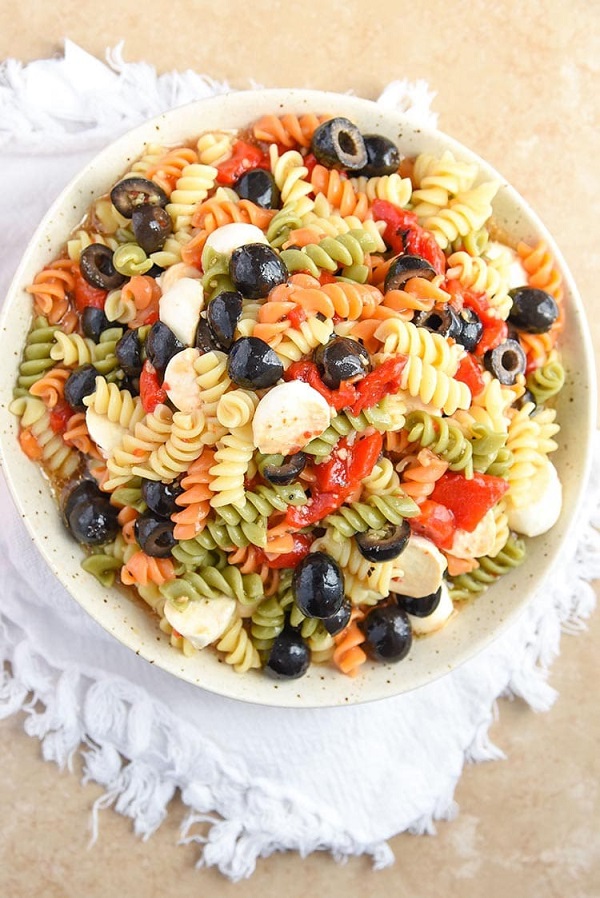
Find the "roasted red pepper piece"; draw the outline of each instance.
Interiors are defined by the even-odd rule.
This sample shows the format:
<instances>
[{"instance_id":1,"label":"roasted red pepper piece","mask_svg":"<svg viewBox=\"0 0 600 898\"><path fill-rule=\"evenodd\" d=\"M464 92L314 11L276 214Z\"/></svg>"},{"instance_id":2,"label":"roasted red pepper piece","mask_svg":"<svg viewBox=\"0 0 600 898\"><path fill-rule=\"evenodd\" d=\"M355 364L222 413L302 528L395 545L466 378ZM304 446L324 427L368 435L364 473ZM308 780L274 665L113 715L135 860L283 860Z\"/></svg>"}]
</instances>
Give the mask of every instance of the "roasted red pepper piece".
<instances>
[{"instance_id":1,"label":"roasted red pepper piece","mask_svg":"<svg viewBox=\"0 0 600 898\"><path fill-rule=\"evenodd\" d=\"M74 413L73 410L65 400L59 400L59 401L50 413L50 426L54 433L61 434L65 432L69 420Z\"/></svg>"},{"instance_id":2,"label":"roasted red pepper piece","mask_svg":"<svg viewBox=\"0 0 600 898\"><path fill-rule=\"evenodd\" d=\"M75 304L79 312L83 312L85 308L90 307L104 309L104 307L107 295L107 291L102 290L91 285L86 281L79 272L75 277L74 294Z\"/></svg>"},{"instance_id":3,"label":"roasted red pepper piece","mask_svg":"<svg viewBox=\"0 0 600 898\"><path fill-rule=\"evenodd\" d=\"M366 477L372 472L373 468L379 457L383 447L383 435L378 432L362 436L355 442L352 448L348 468L348 478L349 484L352 489L356 486Z\"/></svg>"},{"instance_id":4,"label":"roasted red pepper piece","mask_svg":"<svg viewBox=\"0 0 600 898\"><path fill-rule=\"evenodd\" d=\"M289 506L287 511L285 520L287 524L294 528L301 529L317 522L336 510L342 505L348 493L347 487L346 490L339 492L328 492L317 494L311 498L310 504L302 506Z\"/></svg>"},{"instance_id":5,"label":"roasted red pepper piece","mask_svg":"<svg viewBox=\"0 0 600 898\"><path fill-rule=\"evenodd\" d=\"M145 413L151 413L158 405L166 402L167 396L166 390L160 385L157 371L147 359L144 363L140 377L140 396Z\"/></svg>"},{"instance_id":6,"label":"roasted red pepper piece","mask_svg":"<svg viewBox=\"0 0 600 898\"><path fill-rule=\"evenodd\" d=\"M326 399L326 401L338 411L352 404L356 398L356 390L352 384L343 381L338 389L332 390L325 385L319 375L317 367L313 362L305 360L293 363L284 374L285 381L299 380L309 384Z\"/></svg>"},{"instance_id":7,"label":"roasted red pepper piece","mask_svg":"<svg viewBox=\"0 0 600 898\"><path fill-rule=\"evenodd\" d=\"M454 375L455 379L464 383L468 386L472 396L477 396L483 389L485 384L481 367L478 361L471 353L467 353L461 360L456 374Z\"/></svg>"},{"instance_id":8,"label":"roasted red pepper piece","mask_svg":"<svg viewBox=\"0 0 600 898\"><path fill-rule=\"evenodd\" d=\"M461 473L447 471L436 483L431 498L434 502L440 503L452 512L457 527L469 532L473 531L487 512L499 501L509 488L508 482L502 478L475 472L472 478L468 479Z\"/></svg>"},{"instance_id":9,"label":"roasted red pepper piece","mask_svg":"<svg viewBox=\"0 0 600 898\"><path fill-rule=\"evenodd\" d=\"M351 446L347 438L342 438L332 451L329 460L313 467L319 493L331 493L344 491L346 495L353 491L360 482L370 474L380 455L383 445L383 436L377 432L360 436Z\"/></svg>"},{"instance_id":10,"label":"roasted red pepper piece","mask_svg":"<svg viewBox=\"0 0 600 898\"><path fill-rule=\"evenodd\" d=\"M419 256L427 260L438 274L443 274L446 269L446 257L431 233L419 226L410 229L404 241L405 251L408 253Z\"/></svg>"},{"instance_id":11,"label":"roasted red pepper piece","mask_svg":"<svg viewBox=\"0 0 600 898\"><path fill-rule=\"evenodd\" d=\"M395 254L410 253L426 259L438 274L443 274L446 269L446 259L432 234L420 226L415 213L403 210L388 201L378 199L373 202L371 209L375 220L381 220L386 222L386 228L383 235L384 240Z\"/></svg>"},{"instance_id":12,"label":"roasted red pepper piece","mask_svg":"<svg viewBox=\"0 0 600 898\"><path fill-rule=\"evenodd\" d=\"M372 204L371 209L374 221L384 221L386 226L383 236L385 242L396 255L405 252L405 245L404 240L408 231L418 225L417 214L400 209L389 201L377 199Z\"/></svg>"},{"instance_id":13,"label":"roasted red pepper piece","mask_svg":"<svg viewBox=\"0 0 600 898\"><path fill-rule=\"evenodd\" d=\"M217 179L218 183L224 185L232 185L245 172L255 168L266 167L267 160L265 155L260 148L252 144L239 140L233 146L231 157L216 167L218 172Z\"/></svg>"},{"instance_id":14,"label":"roasted red pepper piece","mask_svg":"<svg viewBox=\"0 0 600 898\"><path fill-rule=\"evenodd\" d=\"M452 511L443 505L431 500L425 499L420 506L420 514L410 519L411 530L416 534L431 540L438 548L447 549L451 547L456 529L456 525Z\"/></svg>"},{"instance_id":15,"label":"roasted red pepper piece","mask_svg":"<svg viewBox=\"0 0 600 898\"><path fill-rule=\"evenodd\" d=\"M351 413L356 416L365 408L369 408L375 405L387 394L398 390L401 382L401 375L407 361L407 357L403 355L398 355L385 361L362 379L355 387L357 397L351 408Z\"/></svg>"},{"instance_id":16,"label":"roasted red pepper piece","mask_svg":"<svg viewBox=\"0 0 600 898\"><path fill-rule=\"evenodd\" d=\"M301 528L316 523L340 507L357 486L372 470L380 454L383 444L383 436L376 432L359 437L353 445L349 445L348 440L343 437L332 452L330 460L314 467L316 478L310 505L288 508L285 521L293 527Z\"/></svg>"},{"instance_id":17,"label":"roasted red pepper piece","mask_svg":"<svg viewBox=\"0 0 600 898\"><path fill-rule=\"evenodd\" d=\"M298 328L301 323L307 319L307 315L305 310L300 306L296 306L287 314L287 318L293 328Z\"/></svg>"},{"instance_id":18,"label":"roasted red pepper piece","mask_svg":"<svg viewBox=\"0 0 600 898\"><path fill-rule=\"evenodd\" d=\"M332 451L328 460L321 463L313 468L319 493L338 492L345 489L349 483L349 462L350 452L347 439L343 437Z\"/></svg>"}]
</instances>

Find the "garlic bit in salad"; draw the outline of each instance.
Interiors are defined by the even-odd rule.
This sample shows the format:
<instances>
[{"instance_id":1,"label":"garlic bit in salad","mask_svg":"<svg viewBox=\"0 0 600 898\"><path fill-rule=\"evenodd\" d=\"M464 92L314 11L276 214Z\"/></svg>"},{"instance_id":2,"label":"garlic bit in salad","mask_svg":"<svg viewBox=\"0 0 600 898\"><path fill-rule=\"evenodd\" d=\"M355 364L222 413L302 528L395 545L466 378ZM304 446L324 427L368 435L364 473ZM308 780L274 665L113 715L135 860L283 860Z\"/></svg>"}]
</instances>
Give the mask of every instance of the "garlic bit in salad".
<instances>
[{"instance_id":1,"label":"garlic bit in salad","mask_svg":"<svg viewBox=\"0 0 600 898\"><path fill-rule=\"evenodd\" d=\"M261 453L270 454L290 455L306 445L311 439L323 433L330 423L330 409L324 397L308 384L298 381L290 381L273 387L259 402L252 423L254 442Z\"/></svg>"}]
</instances>

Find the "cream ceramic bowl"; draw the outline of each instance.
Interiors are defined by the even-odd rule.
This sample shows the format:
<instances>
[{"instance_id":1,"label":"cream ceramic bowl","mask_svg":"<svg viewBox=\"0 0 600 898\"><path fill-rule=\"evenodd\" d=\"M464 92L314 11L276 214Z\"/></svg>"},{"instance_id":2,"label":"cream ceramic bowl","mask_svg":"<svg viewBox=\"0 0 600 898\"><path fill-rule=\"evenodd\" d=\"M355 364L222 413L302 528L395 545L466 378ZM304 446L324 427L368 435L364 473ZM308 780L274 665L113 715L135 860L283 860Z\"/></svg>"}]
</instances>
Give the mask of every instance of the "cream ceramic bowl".
<instances>
[{"instance_id":1,"label":"cream ceramic bowl","mask_svg":"<svg viewBox=\"0 0 600 898\"><path fill-rule=\"evenodd\" d=\"M75 600L104 628L133 651L177 677L224 696L262 704L290 707L339 706L385 698L419 687L451 671L485 647L514 621L549 573L575 517L581 499L590 458L590 445L595 404L593 357L580 297L552 238L526 203L488 164L454 140L437 131L415 127L401 116L362 99L328 93L287 89L233 93L173 110L127 133L104 150L70 183L43 219L22 260L4 304L0 341L3 374L0 389L0 429L4 469L17 505L45 561ZM562 347L568 378L559 400L560 448L554 457L564 488L564 505L559 522L547 535L529 541L527 561L459 612L441 632L415 641L409 657L397 665L367 664L358 678L352 680L325 666L313 665L302 679L279 683L258 672L238 675L209 649L188 660L173 648L158 627L158 620L145 605L117 588L107 591L81 569L82 551L65 530L41 470L21 453L17 439L17 421L8 411L21 352L30 323L30 305L22 289L42 267L55 257L73 228L80 222L94 198L105 193L142 151L145 141L175 146L208 129L243 128L265 113L304 112L342 114L355 122L363 132L379 132L395 140L404 155L451 150L456 157L477 162L484 178L498 178L503 184L493 205L497 223L515 237L530 241L543 236L554 254L565 280L567 315Z\"/></svg>"}]
</instances>

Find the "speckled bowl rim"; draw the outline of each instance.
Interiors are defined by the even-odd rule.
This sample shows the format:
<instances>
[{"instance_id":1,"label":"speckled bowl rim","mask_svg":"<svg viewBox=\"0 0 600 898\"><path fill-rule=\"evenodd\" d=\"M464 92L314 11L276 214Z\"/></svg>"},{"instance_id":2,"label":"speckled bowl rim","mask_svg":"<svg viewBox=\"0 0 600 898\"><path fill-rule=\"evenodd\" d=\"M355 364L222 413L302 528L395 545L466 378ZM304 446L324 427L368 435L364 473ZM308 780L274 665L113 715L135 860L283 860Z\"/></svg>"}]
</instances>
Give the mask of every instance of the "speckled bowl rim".
<instances>
[{"instance_id":1,"label":"speckled bowl rim","mask_svg":"<svg viewBox=\"0 0 600 898\"><path fill-rule=\"evenodd\" d=\"M553 238L523 198L486 162L457 141L436 130L415 126L407 117L357 97L310 90L272 89L232 93L200 101L169 111L124 134L98 154L65 188L39 225L17 269L0 317L0 353L5 362L0 391L0 445L6 479L30 535L48 565L73 598L108 632L141 657L181 679L223 696L253 703L292 708L333 707L378 700L418 688L451 671L482 650L513 623L552 570L582 501L589 467L596 406L596 384L593 352L582 304L575 283ZM558 405L561 424L560 448L553 458L563 481L564 503L560 520L549 534L530 541L525 565L504 577L479 599L468 604L441 632L415 642L408 657L398 665L367 664L358 678L346 678L327 666L313 665L303 679L279 683L255 671L239 676L210 649L188 659L170 646L151 610L119 589L106 590L79 567L83 553L65 532L44 475L19 450L16 419L8 411L22 347L30 321L30 303L25 301L24 287L55 255L96 196L105 192L140 153L145 142L173 144L213 128L243 128L264 113L314 112L344 115L356 122L363 132L381 132L397 141L404 154L449 150L458 158L478 162L482 179L497 178L502 185L493 206L496 221L518 240L545 239L564 278L567 319L561 347L569 375Z\"/></svg>"}]
</instances>

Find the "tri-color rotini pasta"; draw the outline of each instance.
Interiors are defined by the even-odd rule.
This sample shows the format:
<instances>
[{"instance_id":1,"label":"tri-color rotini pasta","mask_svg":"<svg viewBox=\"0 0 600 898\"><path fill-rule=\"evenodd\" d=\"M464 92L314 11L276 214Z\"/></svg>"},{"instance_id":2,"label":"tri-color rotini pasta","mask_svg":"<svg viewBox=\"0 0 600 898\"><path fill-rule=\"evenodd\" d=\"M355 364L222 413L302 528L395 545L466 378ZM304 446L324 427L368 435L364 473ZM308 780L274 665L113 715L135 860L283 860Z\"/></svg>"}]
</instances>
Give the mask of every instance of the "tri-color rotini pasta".
<instances>
[{"instance_id":1,"label":"tri-color rotini pasta","mask_svg":"<svg viewBox=\"0 0 600 898\"><path fill-rule=\"evenodd\" d=\"M207 131L175 147L148 145L69 236L60 254L25 287L32 303L32 322L19 366L11 410L19 418L19 443L28 457L42 467L61 497L63 520L86 551L81 566L108 590L118 584L138 592L175 648L189 657L210 646L236 674L261 670L284 680L303 675L312 660L354 677L373 662L394 663L407 656L413 638L442 628L468 599L478 597L525 558L527 537L539 536L556 523L561 507L560 481L548 455L557 448L556 400L567 378L558 346L565 313L560 273L545 243L494 240L494 197L500 185L451 153L402 158L402 148L383 135L365 135L349 120L331 115L266 115L243 131Z\"/></svg>"}]
</instances>

